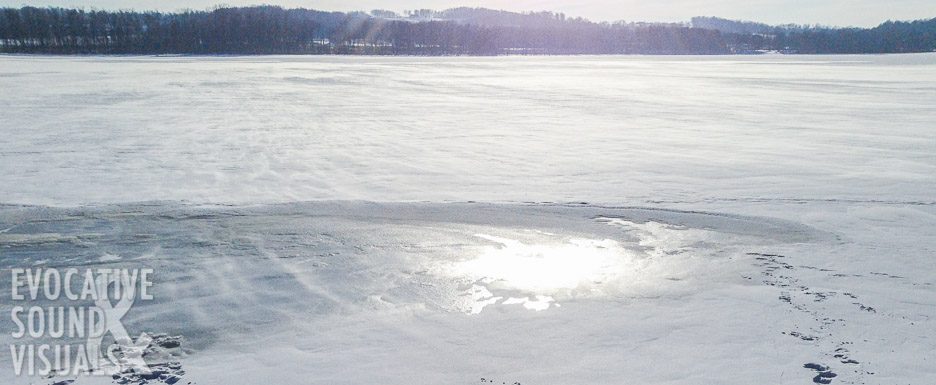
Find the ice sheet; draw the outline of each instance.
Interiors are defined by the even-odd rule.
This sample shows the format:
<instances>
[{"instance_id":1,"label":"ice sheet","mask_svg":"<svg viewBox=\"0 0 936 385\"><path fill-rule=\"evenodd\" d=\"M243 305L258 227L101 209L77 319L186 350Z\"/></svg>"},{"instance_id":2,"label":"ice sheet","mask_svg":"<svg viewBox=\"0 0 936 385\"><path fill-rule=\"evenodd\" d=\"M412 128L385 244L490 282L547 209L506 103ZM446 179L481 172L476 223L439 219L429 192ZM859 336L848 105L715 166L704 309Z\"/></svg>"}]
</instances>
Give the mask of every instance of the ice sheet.
<instances>
[{"instance_id":1,"label":"ice sheet","mask_svg":"<svg viewBox=\"0 0 936 385\"><path fill-rule=\"evenodd\" d=\"M936 147L932 124L936 117L936 54L896 56L626 57L371 58L355 57L0 57L0 176L0 195L5 203L66 205L164 200L203 203L269 203L317 200L426 201L583 201L611 204L645 204L649 202L751 200L872 200L933 203L936 184Z\"/></svg>"},{"instance_id":2,"label":"ice sheet","mask_svg":"<svg viewBox=\"0 0 936 385\"><path fill-rule=\"evenodd\" d=\"M181 362L185 382L204 384L310 383L325 384L521 383L526 384L803 384L821 373L836 373L832 383L936 384L932 356L936 326L936 147L932 124L936 117L936 54L898 56L385 58L305 57L0 57L0 277L15 267L153 267L156 272L156 300L133 309L126 320L127 330L182 337L182 347L167 354ZM14 378L2 370L0 383L50 383L56 379ZM112 383L110 379L81 378L76 384ZM9 298L9 285L2 284L0 298ZM9 355L2 353L0 367L9 367ZM0 346L12 341L4 328Z\"/></svg>"}]
</instances>

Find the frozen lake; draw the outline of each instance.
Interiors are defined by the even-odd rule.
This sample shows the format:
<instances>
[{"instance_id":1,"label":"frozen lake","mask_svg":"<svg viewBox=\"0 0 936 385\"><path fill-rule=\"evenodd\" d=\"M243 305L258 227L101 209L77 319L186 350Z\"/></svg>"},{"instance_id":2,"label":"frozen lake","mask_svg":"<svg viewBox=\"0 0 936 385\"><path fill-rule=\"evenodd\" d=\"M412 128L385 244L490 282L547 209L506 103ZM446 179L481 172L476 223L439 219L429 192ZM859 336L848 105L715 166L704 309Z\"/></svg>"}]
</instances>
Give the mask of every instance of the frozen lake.
<instances>
[{"instance_id":1,"label":"frozen lake","mask_svg":"<svg viewBox=\"0 0 936 385\"><path fill-rule=\"evenodd\" d=\"M202 203L264 203L331 199L463 201L579 201L638 204L661 201L701 201L743 199L936 201L936 141L932 137L936 111L936 54L897 56L789 57L517 57L495 58L368 58L354 57L111 58L0 57L0 108L3 112L0 140L0 195L6 203L62 205L169 200Z\"/></svg>"},{"instance_id":2,"label":"frozen lake","mask_svg":"<svg viewBox=\"0 0 936 385\"><path fill-rule=\"evenodd\" d=\"M170 374L195 384L455 384L804 384L936 384L936 277L936 54L892 56L556 57L441 58L397 57L0 57L0 278L17 267L150 267L156 271L155 301L135 306L123 321L132 336L144 332L182 337L182 346L159 350L156 358L181 363ZM35 380L0 372L0 382L45 384L71 377ZM112 383L110 378L90 377L74 384ZM16 343L4 327L0 345ZM12 364L4 345L0 367ZM10 286L2 284L0 298L10 298ZM0 303L4 325L11 305Z\"/></svg>"}]
</instances>

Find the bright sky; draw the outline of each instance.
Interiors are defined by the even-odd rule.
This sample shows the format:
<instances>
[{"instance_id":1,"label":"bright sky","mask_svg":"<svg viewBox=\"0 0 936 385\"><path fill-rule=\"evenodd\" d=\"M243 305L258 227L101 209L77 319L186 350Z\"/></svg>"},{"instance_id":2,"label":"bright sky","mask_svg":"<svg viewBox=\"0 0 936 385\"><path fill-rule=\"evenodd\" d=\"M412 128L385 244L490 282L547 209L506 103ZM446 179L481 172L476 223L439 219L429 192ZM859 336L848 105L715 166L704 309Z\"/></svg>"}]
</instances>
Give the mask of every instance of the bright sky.
<instances>
[{"instance_id":1,"label":"bright sky","mask_svg":"<svg viewBox=\"0 0 936 385\"><path fill-rule=\"evenodd\" d=\"M22 5L75 7L107 9L127 9L172 11L182 9L205 9L217 4L236 5L272 4L288 7L301 7L337 11L383 9L399 11L422 8L442 9L460 6L483 7L516 11L547 10L565 13L570 16L582 16L595 21L685 21L694 16L713 16L765 22L772 24L787 23L847 26L873 26L887 20L910 20L936 17L936 0L656 0L592 0L570 1L547 0L323 0L0 0L0 5L17 7Z\"/></svg>"}]
</instances>

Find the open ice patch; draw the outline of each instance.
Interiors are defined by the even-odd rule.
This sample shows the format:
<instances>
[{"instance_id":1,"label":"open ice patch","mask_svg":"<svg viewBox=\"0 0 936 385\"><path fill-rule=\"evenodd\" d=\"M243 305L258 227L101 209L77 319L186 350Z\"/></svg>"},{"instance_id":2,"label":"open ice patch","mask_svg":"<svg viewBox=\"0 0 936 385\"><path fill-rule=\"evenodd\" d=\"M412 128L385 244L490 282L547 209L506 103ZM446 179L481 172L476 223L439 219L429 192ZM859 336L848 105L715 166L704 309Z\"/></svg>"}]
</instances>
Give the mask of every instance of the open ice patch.
<instances>
[{"instance_id":1,"label":"open ice patch","mask_svg":"<svg viewBox=\"0 0 936 385\"><path fill-rule=\"evenodd\" d=\"M512 239L477 233L476 237L496 243L498 246L488 246L475 258L454 263L449 270L456 275L470 277L505 288L537 293L548 293L556 290L575 289L582 286L615 278L624 273L624 261L630 258L618 242L610 239L599 240L579 238L570 239L564 242L533 244L528 244Z\"/></svg>"},{"instance_id":2,"label":"open ice patch","mask_svg":"<svg viewBox=\"0 0 936 385\"><path fill-rule=\"evenodd\" d=\"M474 234L475 237L494 243L483 247L478 255L470 259L444 262L432 270L437 276L450 277L473 283L469 289L462 293L459 307L464 311L474 314L480 313L485 306L500 303L504 305L521 305L527 309L539 311L548 309L555 301L552 295L574 291L586 291L601 283L619 279L628 272L633 256L616 241L608 239L603 240L576 238L558 241L549 235L539 243L526 243L519 240L485 234ZM494 295L491 290L513 294L507 297Z\"/></svg>"},{"instance_id":3,"label":"open ice patch","mask_svg":"<svg viewBox=\"0 0 936 385\"><path fill-rule=\"evenodd\" d=\"M476 233L473 237L490 243L480 247L468 258L450 259L434 263L428 272L442 279L453 279L462 286L454 306L457 310L477 315L490 305L519 305L534 312L561 306L562 301L623 295L646 289L648 282L657 286L684 278L686 271L697 269L691 266L700 262L698 256L711 253L711 246L720 235L716 232L654 222L637 223L617 218L600 217L595 220L622 229L620 239L598 239L565 236L533 230L528 230L512 235L495 235Z\"/></svg>"}]
</instances>

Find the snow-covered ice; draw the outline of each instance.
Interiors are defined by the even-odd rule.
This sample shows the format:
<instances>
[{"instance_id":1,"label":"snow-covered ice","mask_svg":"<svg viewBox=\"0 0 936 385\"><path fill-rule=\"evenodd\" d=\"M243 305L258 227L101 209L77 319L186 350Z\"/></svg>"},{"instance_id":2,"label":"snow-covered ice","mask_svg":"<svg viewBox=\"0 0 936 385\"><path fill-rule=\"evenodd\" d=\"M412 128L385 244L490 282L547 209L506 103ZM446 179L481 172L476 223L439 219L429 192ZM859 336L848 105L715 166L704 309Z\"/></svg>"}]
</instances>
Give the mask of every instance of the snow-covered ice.
<instances>
[{"instance_id":1,"label":"snow-covered ice","mask_svg":"<svg viewBox=\"0 0 936 385\"><path fill-rule=\"evenodd\" d=\"M3 202L60 205L166 200L199 203L273 203L329 199L463 201L586 201L612 204L743 199L835 199L933 202L932 186L935 167L931 123L936 120L936 54L896 56L788 57L541 57L463 58L257 57L242 58L4 57L0 61L0 109L3 113L0 156Z\"/></svg>"},{"instance_id":2,"label":"snow-covered ice","mask_svg":"<svg viewBox=\"0 0 936 385\"><path fill-rule=\"evenodd\" d=\"M316 57L0 57L0 283L13 267L153 267L155 300L136 305L123 320L131 335L146 332L158 336L149 354L184 383L437 384L753 384L936 384L936 131L936 54L892 56L378 58ZM4 369L0 383L46 383L64 380L16 377ZM78 378L77 385L141 379ZM7 319L0 345L12 343ZM10 368L10 356L3 349L0 366ZM0 298L10 298L10 285L3 283ZM10 304L1 302L0 314L10 314Z\"/></svg>"}]
</instances>

